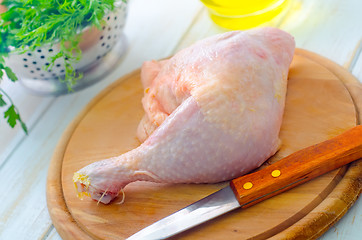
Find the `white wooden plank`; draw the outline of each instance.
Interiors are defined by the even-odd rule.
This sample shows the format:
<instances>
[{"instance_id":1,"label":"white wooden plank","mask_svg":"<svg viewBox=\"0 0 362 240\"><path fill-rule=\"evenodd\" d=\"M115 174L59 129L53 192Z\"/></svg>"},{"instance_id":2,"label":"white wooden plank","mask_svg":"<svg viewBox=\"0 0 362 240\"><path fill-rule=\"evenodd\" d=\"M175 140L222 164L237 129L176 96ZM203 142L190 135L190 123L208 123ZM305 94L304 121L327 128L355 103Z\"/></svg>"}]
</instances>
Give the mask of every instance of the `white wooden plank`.
<instances>
[{"instance_id":1,"label":"white wooden plank","mask_svg":"<svg viewBox=\"0 0 362 240\"><path fill-rule=\"evenodd\" d=\"M163 58L169 55L184 32L185 27L189 26L195 16L195 14L201 6L200 2L191 0L185 1L174 1L155 0L151 2L143 0L134 0L130 1L128 17L125 32L129 45L128 53L132 53L127 60L130 64L127 65L129 71L139 67L146 60ZM37 96L32 94L27 91L18 83L14 84L9 81L3 81L1 86L12 98L21 113L22 118L27 124L30 132L33 125L55 98ZM1 118L0 123L0 166L11 153L12 149L25 137L19 125L13 129L9 128ZM116 80L120 75L116 70L111 79ZM132 9L137 9L137 11L132 11ZM188 22L183 20L188 18Z\"/></svg>"},{"instance_id":2,"label":"white wooden plank","mask_svg":"<svg viewBox=\"0 0 362 240\"><path fill-rule=\"evenodd\" d=\"M361 26L362 18L360 11L362 4L361 0L347 0L342 3L338 0L322 0L318 1L310 0L294 0L295 3L288 14L283 20L278 27L292 34L295 38L297 47L306 49L315 52L332 60L347 68L356 52L359 44L362 38L362 30ZM192 44L196 41L215 34L224 32L229 30L220 28L211 21L205 8L199 15L187 35L185 35L181 42L175 50L177 51Z\"/></svg>"},{"instance_id":3,"label":"white wooden plank","mask_svg":"<svg viewBox=\"0 0 362 240\"><path fill-rule=\"evenodd\" d=\"M0 184L2 204L0 206L0 239L33 239L48 235L50 227L50 219L46 212L45 193L45 185L48 165L54 149L61 135L69 123L94 96L106 86L131 70L140 66L144 60L157 59L169 55L177 42L188 28L198 10L200 3L192 0L184 1L158 1L137 0L132 2L125 31L130 43L128 51L122 63L102 81L87 89L77 93L57 98L38 120L30 135L21 142L0 169ZM139 5L133 8L138 11L132 11L132 6ZM140 16L148 16L143 18Z\"/></svg>"},{"instance_id":4,"label":"white wooden plank","mask_svg":"<svg viewBox=\"0 0 362 240\"><path fill-rule=\"evenodd\" d=\"M303 1L297 1L292 10L284 20L279 27L291 33L296 39L297 47L304 48L322 55L342 65L347 68L354 66L352 73L362 82L362 57L360 54L357 61L353 61L353 58L358 57L361 37L362 37L362 29L360 25L362 18L360 12L362 2L354 0L345 1L341 4L334 0L316 1L305 0ZM359 199L355 205L349 211L335 226L319 239L324 240L360 239L360 230L362 227L362 209L361 205L362 199ZM190 45L196 41L209 36L227 31L218 27L211 21L205 8L200 13L193 25L176 48L175 52ZM329 6L342 6L340 7L331 7Z\"/></svg>"},{"instance_id":5,"label":"white wooden plank","mask_svg":"<svg viewBox=\"0 0 362 240\"><path fill-rule=\"evenodd\" d=\"M46 171L50 157L58 139L67 125L93 96L111 82L127 72L139 67L144 60L157 59L168 56L177 49L199 39L222 31L211 23L205 10L200 11L201 4L195 0L181 1L156 0L152 1L142 0L131 0L129 17L125 30L130 44L128 52L122 64L117 68L103 81L81 92L63 97L57 99L38 121L37 125L32 130L30 136L25 139L0 170L0 180L1 198L5 199L0 206L0 239L32 239L36 238L61 239L50 227L50 220L45 209L45 185ZM338 57L338 53L347 49L347 54L342 55L340 64L347 63L355 50L353 49L354 45L347 41L347 46L332 54L330 58ZM298 35L297 28L287 25L283 26L297 33L300 45L313 48L315 45L308 40L303 40L302 36ZM349 0L343 3L348 7L338 11L342 13L352 7L356 7L356 1ZM310 32L318 34L312 39L325 38L317 26ZM320 6L324 6L324 15L328 15L327 6L332 2L322 1ZM347 22L356 20L357 15L352 13L352 17L347 15L343 17ZM319 53L328 57L328 47L323 47ZM183 35L192 22L191 34ZM346 37L354 38L350 34L340 39L343 46ZM326 23L332 29L334 21ZM6 150L13 148L16 144L10 144ZM10 134L1 135L0 139L10 136ZM339 30L335 33L343 35L344 32ZM18 107L26 106L26 102ZM39 205L43 207L37 208L33 206ZM178 44L180 38L184 41ZM46 103L42 109L47 109ZM43 110L39 110L39 117ZM30 118L35 116L29 113ZM138 10L132 12L132 8ZM324 42L316 42L320 45ZM36 215L37 219L32 220Z\"/></svg>"},{"instance_id":6,"label":"white wooden plank","mask_svg":"<svg viewBox=\"0 0 362 240\"><path fill-rule=\"evenodd\" d=\"M80 99L78 94L73 94L57 98L56 102L52 106L39 121L39 124L35 125L32 134L28 136L6 162L0 170L0 179L1 199L3 199L0 209L0 239L33 239L45 234L51 225L51 221L48 214L46 206L45 191L46 179L48 166L55 147L63 131L69 123L80 110L73 105Z\"/></svg>"},{"instance_id":7,"label":"white wooden plank","mask_svg":"<svg viewBox=\"0 0 362 240\"><path fill-rule=\"evenodd\" d=\"M219 33L226 31L218 27L213 24L208 17L208 14L206 10L200 10L199 14L195 20L193 25L190 29L187 35L185 35L180 43L175 47L174 52L191 44L195 41L202 38ZM356 234L360 231L356 231L360 225L356 224L355 225L355 229L346 228L350 238L338 238L341 239L355 239L352 237L357 236ZM337 234L330 234L326 235L325 239L333 239ZM352 55L355 50L356 46L349 46L349 50ZM350 210L355 220L357 215L352 212L356 207ZM346 62L351 61L348 58L343 61ZM348 224L352 222L347 219ZM349 226L343 226L342 229L343 229ZM318 35L314 37L318 40ZM309 43L309 44L313 46L313 43ZM201 20L202 24L199 24ZM319 32L316 29L315 32ZM339 229L339 225L336 225ZM308 50L313 50L312 48ZM359 221L355 221L355 223L358 222Z\"/></svg>"},{"instance_id":8,"label":"white wooden plank","mask_svg":"<svg viewBox=\"0 0 362 240\"><path fill-rule=\"evenodd\" d=\"M58 233L57 232L55 228L54 228L50 231L49 235L45 236L47 237L43 239L52 240L62 240L62 239Z\"/></svg>"},{"instance_id":9,"label":"white wooden plank","mask_svg":"<svg viewBox=\"0 0 362 240\"><path fill-rule=\"evenodd\" d=\"M175 53L191 45L197 41L211 36L229 31L229 30L222 28L218 26L210 19L209 14L207 10L203 5L188 32L183 37L175 48L173 52L174 53Z\"/></svg>"},{"instance_id":10,"label":"white wooden plank","mask_svg":"<svg viewBox=\"0 0 362 240\"><path fill-rule=\"evenodd\" d=\"M356 47L359 43L362 37L362 14L361 16L362 2L359 0L346 0L342 2L338 0L322 0L318 1L312 0L297 0L294 7L280 25L280 28L286 30L295 37L297 46L317 53L330 59L347 68L356 51Z\"/></svg>"},{"instance_id":11,"label":"white wooden plank","mask_svg":"<svg viewBox=\"0 0 362 240\"><path fill-rule=\"evenodd\" d=\"M321 236L319 240L357 240L361 239L362 219L362 200L360 197L343 217L328 231L322 236ZM362 46L361 42L357 48L356 54L351 64L352 64L349 68L354 76L362 83L362 52L361 54Z\"/></svg>"},{"instance_id":12,"label":"white wooden plank","mask_svg":"<svg viewBox=\"0 0 362 240\"><path fill-rule=\"evenodd\" d=\"M31 94L22 87L19 82L13 83L5 79L1 84L1 86L12 99L14 103L19 110L22 118L24 122L26 122L29 132L31 132L32 126L36 124L37 120L48 107L55 98L49 97L44 97L33 95ZM19 142L23 140L26 136L22 130L19 124L13 129L9 127L3 118L3 114L4 108L1 108L0 117L0 167L3 163L12 152Z\"/></svg>"},{"instance_id":13,"label":"white wooden plank","mask_svg":"<svg viewBox=\"0 0 362 240\"><path fill-rule=\"evenodd\" d=\"M362 41L361 41L358 48L357 53L358 51L358 56L355 61L352 61L353 66L351 70L351 72L362 84Z\"/></svg>"},{"instance_id":14,"label":"white wooden plank","mask_svg":"<svg viewBox=\"0 0 362 240\"><path fill-rule=\"evenodd\" d=\"M198 11L202 6L200 2L194 0L180 1L174 0L170 1L160 0L147 1L143 0L139 0L135 1L131 1L130 11L133 7L139 11L130 12L129 17L135 20L127 22L126 31L132 31L136 34L128 35L128 39L133 45L129 47L133 55L131 59L138 59L137 63L132 65L139 67L142 62L151 58L157 59L167 57L177 44L179 40L193 21ZM145 38L141 36L148 36Z\"/></svg>"},{"instance_id":15,"label":"white wooden plank","mask_svg":"<svg viewBox=\"0 0 362 240\"><path fill-rule=\"evenodd\" d=\"M362 214L362 199L359 199L337 223L333 226L323 235L318 240L361 240Z\"/></svg>"}]
</instances>

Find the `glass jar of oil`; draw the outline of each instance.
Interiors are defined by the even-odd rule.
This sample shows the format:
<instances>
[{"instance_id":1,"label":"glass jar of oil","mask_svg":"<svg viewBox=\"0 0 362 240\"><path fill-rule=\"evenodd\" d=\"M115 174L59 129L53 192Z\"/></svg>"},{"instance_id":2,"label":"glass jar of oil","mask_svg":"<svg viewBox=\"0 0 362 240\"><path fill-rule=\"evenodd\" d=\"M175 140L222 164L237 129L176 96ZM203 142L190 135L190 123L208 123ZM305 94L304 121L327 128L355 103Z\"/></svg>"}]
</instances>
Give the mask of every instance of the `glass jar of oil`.
<instances>
[{"instance_id":1,"label":"glass jar of oil","mask_svg":"<svg viewBox=\"0 0 362 240\"><path fill-rule=\"evenodd\" d=\"M278 20L289 9L291 0L200 0L208 9L211 19L218 25L225 28L235 30L241 30L248 29L259 26L271 26L276 25Z\"/></svg>"}]
</instances>

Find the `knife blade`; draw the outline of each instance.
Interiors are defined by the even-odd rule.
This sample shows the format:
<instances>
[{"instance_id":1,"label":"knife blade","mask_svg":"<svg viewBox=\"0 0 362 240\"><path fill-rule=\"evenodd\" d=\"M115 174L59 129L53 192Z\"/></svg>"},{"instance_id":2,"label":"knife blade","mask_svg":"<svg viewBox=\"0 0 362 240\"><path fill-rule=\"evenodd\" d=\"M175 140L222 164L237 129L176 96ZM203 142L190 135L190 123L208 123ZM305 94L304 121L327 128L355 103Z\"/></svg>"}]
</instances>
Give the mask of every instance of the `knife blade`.
<instances>
[{"instance_id":1,"label":"knife blade","mask_svg":"<svg viewBox=\"0 0 362 240\"><path fill-rule=\"evenodd\" d=\"M342 134L321 143L300 150L259 171L231 180L228 186L206 197L147 227L128 238L128 240L149 240L164 239L173 236L214 218L238 208L246 208L301 184L321 175L350 163L355 160L362 158L362 125L358 125Z\"/></svg>"}]
</instances>

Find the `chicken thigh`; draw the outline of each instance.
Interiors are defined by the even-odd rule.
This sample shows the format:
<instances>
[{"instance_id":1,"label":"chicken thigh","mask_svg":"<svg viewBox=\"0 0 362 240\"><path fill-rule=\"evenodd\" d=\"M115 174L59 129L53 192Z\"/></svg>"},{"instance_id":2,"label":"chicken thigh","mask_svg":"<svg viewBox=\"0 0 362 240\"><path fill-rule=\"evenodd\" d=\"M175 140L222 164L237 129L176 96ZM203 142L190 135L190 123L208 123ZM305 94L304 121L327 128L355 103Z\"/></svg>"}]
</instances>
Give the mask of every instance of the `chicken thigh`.
<instances>
[{"instance_id":1,"label":"chicken thigh","mask_svg":"<svg viewBox=\"0 0 362 240\"><path fill-rule=\"evenodd\" d=\"M170 183L213 183L232 179L242 175L258 167L279 149L279 135L285 103L288 70L293 56L295 45L293 37L284 31L274 28L260 28L247 31L235 31L207 38L181 51L168 60L145 62L142 67L141 78L145 91L142 101L145 111L145 115L139 125L137 134L143 143L138 147L119 156L93 163L76 172L73 178L79 192L88 194L94 199L107 204L128 184L135 181L148 181Z\"/></svg>"}]
</instances>

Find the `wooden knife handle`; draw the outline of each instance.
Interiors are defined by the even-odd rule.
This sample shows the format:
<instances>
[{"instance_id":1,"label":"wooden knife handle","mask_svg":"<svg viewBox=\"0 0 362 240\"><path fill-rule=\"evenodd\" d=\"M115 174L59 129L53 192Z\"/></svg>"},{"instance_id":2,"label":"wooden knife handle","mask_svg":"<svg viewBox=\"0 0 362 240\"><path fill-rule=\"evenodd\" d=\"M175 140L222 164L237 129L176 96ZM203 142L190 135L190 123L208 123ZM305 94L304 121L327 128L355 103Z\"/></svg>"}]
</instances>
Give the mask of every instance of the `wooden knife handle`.
<instances>
[{"instance_id":1,"label":"wooden knife handle","mask_svg":"<svg viewBox=\"0 0 362 240\"><path fill-rule=\"evenodd\" d=\"M235 179L230 182L230 185L238 199L240 205L244 208L251 206L257 203L287 190L303 183L323 174L349 163L362 157L362 125L358 125L342 134L331 139L298 151L261 170Z\"/></svg>"}]
</instances>

